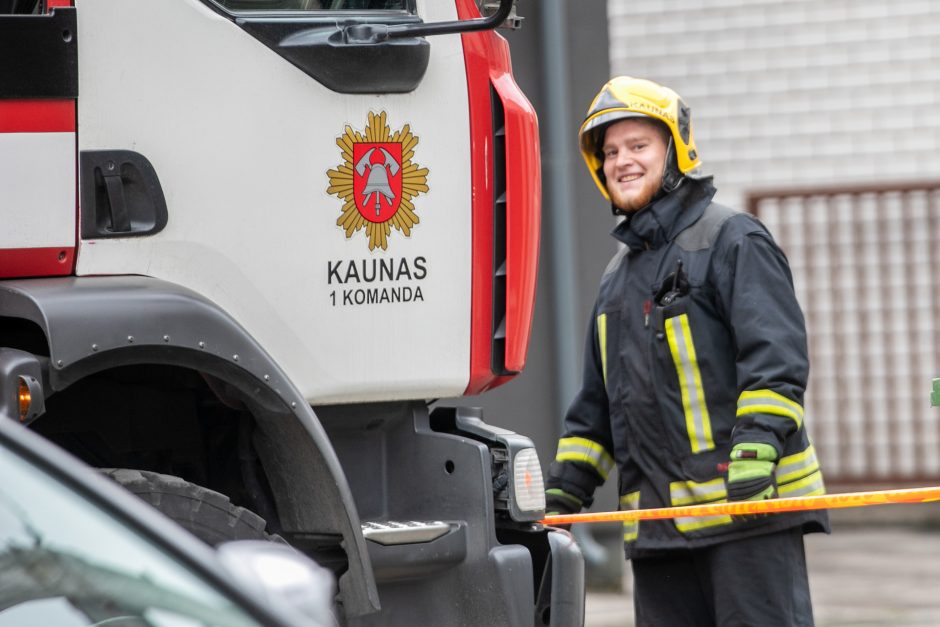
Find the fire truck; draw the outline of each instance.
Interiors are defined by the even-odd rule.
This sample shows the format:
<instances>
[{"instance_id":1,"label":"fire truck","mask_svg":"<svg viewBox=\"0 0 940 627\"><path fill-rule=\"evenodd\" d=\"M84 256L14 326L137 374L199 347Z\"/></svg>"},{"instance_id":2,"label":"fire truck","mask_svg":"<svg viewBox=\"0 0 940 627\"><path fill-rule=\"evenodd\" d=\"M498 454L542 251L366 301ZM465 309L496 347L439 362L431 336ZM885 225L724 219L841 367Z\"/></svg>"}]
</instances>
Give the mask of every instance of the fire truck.
<instances>
[{"instance_id":1,"label":"fire truck","mask_svg":"<svg viewBox=\"0 0 940 627\"><path fill-rule=\"evenodd\" d=\"M0 409L114 479L210 544L245 538L285 541L332 569L338 580L337 616L346 625L575 625L583 623L582 557L568 535L543 528L544 500L539 459L529 438L486 423L478 409L437 407L434 400L477 394L511 380L524 366L534 304L540 209L538 128L534 111L513 80L507 43L492 29L518 20L511 0L481 9L474 0L0 0Z\"/></svg>"}]
</instances>

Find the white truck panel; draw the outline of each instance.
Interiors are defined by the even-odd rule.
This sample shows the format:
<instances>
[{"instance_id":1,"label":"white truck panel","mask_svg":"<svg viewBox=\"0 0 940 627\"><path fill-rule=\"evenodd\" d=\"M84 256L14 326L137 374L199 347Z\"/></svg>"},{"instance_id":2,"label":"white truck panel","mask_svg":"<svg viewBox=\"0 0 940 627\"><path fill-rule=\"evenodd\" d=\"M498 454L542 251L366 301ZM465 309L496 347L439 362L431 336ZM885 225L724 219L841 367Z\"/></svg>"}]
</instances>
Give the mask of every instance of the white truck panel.
<instances>
[{"instance_id":1,"label":"white truck panel","mask_svg":"<svg viewBox=\"0 0 940 627\"><path fill-rule=\"evenodd\" d=\"M126 149L141 153L153 163L166 197L170 221L162 232L148 237L80 241L77 274L142 274L178 283L210 298L236 318L285 370L312 404L461 395L469 378L471 272L470 149L464 61L459 35L432 37L430 62L423 83L412 94L346 95L331 92L251 36L196 1L78 0L80 78L79 149ZM328 171L345 163L336 141L347 125L363 132L369 112L384 112L392 133L407 124L419 139L412 161L427 170L428 191L412 200L420 220L408 237L392 228L387 249L370 250L362 230L348 237L337 223L344 201L328 192ZM389 260L395 262L396 279L366 283L362 270ZM424 3L425 21L457 19L452 2ZM400 302L357 302L382 299L382 288L397 289ZM349 264L356 265L360 280L349 274ZM399 272L404 262L412 276Z\"/></svg>"},{"instance_id":2,"label":"white truck panel","mask_svg":"<svg viewBox=\"0 0 940 627\"><path fill-rule=\"evenodd\" d=\"M24 132L20 133L0 133L0 199L6 218L0 233L0 249L19 248L73 247L75 239L75 134L68 132Z\"/></svg>"}]
</instances>

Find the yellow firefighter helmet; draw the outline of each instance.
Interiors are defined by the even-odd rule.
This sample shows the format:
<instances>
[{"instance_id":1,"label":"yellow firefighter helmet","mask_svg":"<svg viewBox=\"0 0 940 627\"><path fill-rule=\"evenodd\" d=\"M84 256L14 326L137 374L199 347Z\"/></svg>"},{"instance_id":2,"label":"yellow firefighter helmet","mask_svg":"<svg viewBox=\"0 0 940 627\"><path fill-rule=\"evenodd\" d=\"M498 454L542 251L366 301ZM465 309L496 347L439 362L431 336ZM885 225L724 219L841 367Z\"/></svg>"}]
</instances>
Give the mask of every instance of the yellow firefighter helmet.
<instances>
[{"instance_id":1,"label":"yellow firefighter helmet","mask_svg":"<svg viewBox=\"0 0 940 627\"><path fill-rule=\"evenodd\" d=\"M618 76L607 82L592 102L579 132L580 150L589 170L602 194L609 200L603 169L603 157L600 144L603 140L603 129L611 123L630 117L646 117L658 120L666 126L671 134L672 144L664 175L664 186L667 192L684 175L700 165L693 135L690 109L675 91L651 81L627 76Z\"/></svg>"}]
</instances>

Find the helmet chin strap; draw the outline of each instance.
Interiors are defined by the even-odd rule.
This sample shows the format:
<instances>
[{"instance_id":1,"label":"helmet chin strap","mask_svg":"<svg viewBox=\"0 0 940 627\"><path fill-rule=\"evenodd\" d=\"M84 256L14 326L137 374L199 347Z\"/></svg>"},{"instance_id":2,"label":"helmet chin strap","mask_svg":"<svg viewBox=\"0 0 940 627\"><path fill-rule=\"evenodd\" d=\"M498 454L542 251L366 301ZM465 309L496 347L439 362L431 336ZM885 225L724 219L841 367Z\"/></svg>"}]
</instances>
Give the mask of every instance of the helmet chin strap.
<instances>
[{"instance_id":1,"label":"helmet chin strap","mask_svg":"<svg viewBox=\"0 0 940 627\"><path fill-rule=\"evenodd\" d=\"M676 152L674 148L673 138L670 136L667 145L662 181L660 188L650 201L651 203L665 196L679 188L686 178L678 169ZM626 213L612 205L615 215L627 215Z\"/></svg>"},{"instance_id":2,"label":"helmet chin strap","mask_svg":"<svg viewBox=\"0 0 940 627\"><path fill-rule=\"evenodd\" d=\"M663 172L663 177L661 191L657 196L664 195L672 192L680 186L684 178L678 167L676 151L673 138L670 136L667 146L666 155Z\"/></svg>"}]
</instances>

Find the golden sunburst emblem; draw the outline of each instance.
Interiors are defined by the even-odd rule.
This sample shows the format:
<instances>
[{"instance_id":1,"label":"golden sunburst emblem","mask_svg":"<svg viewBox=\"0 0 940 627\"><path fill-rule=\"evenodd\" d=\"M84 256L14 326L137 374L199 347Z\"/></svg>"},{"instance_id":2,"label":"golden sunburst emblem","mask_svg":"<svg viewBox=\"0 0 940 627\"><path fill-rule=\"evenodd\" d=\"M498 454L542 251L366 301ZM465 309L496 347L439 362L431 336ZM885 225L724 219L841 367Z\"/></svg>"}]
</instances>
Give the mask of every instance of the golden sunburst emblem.
<instances>
[{"instance_id":1,"label":"golden sunburst emblem","mask_svg":"<svg viewBox=\"0 0 940 627\"><path fill-rule=\"evenodd\" d=\"M336 138L336 143L342 151L344 162L336 168L326 171L330 182L326 193L335 195L345 202L335 224L344 230L348 240L357 232L364 229L370 251L376 248L387 249L392 227L410 237L412 228L421 221L412 202L417 195L428 191L427 178L429 171L412 162L414 150L420 141L407 124L392 133L385 111L378 114L370 112L365 130L360 132L347 125L343 134Z\"/></svg>"}]
</instances>

